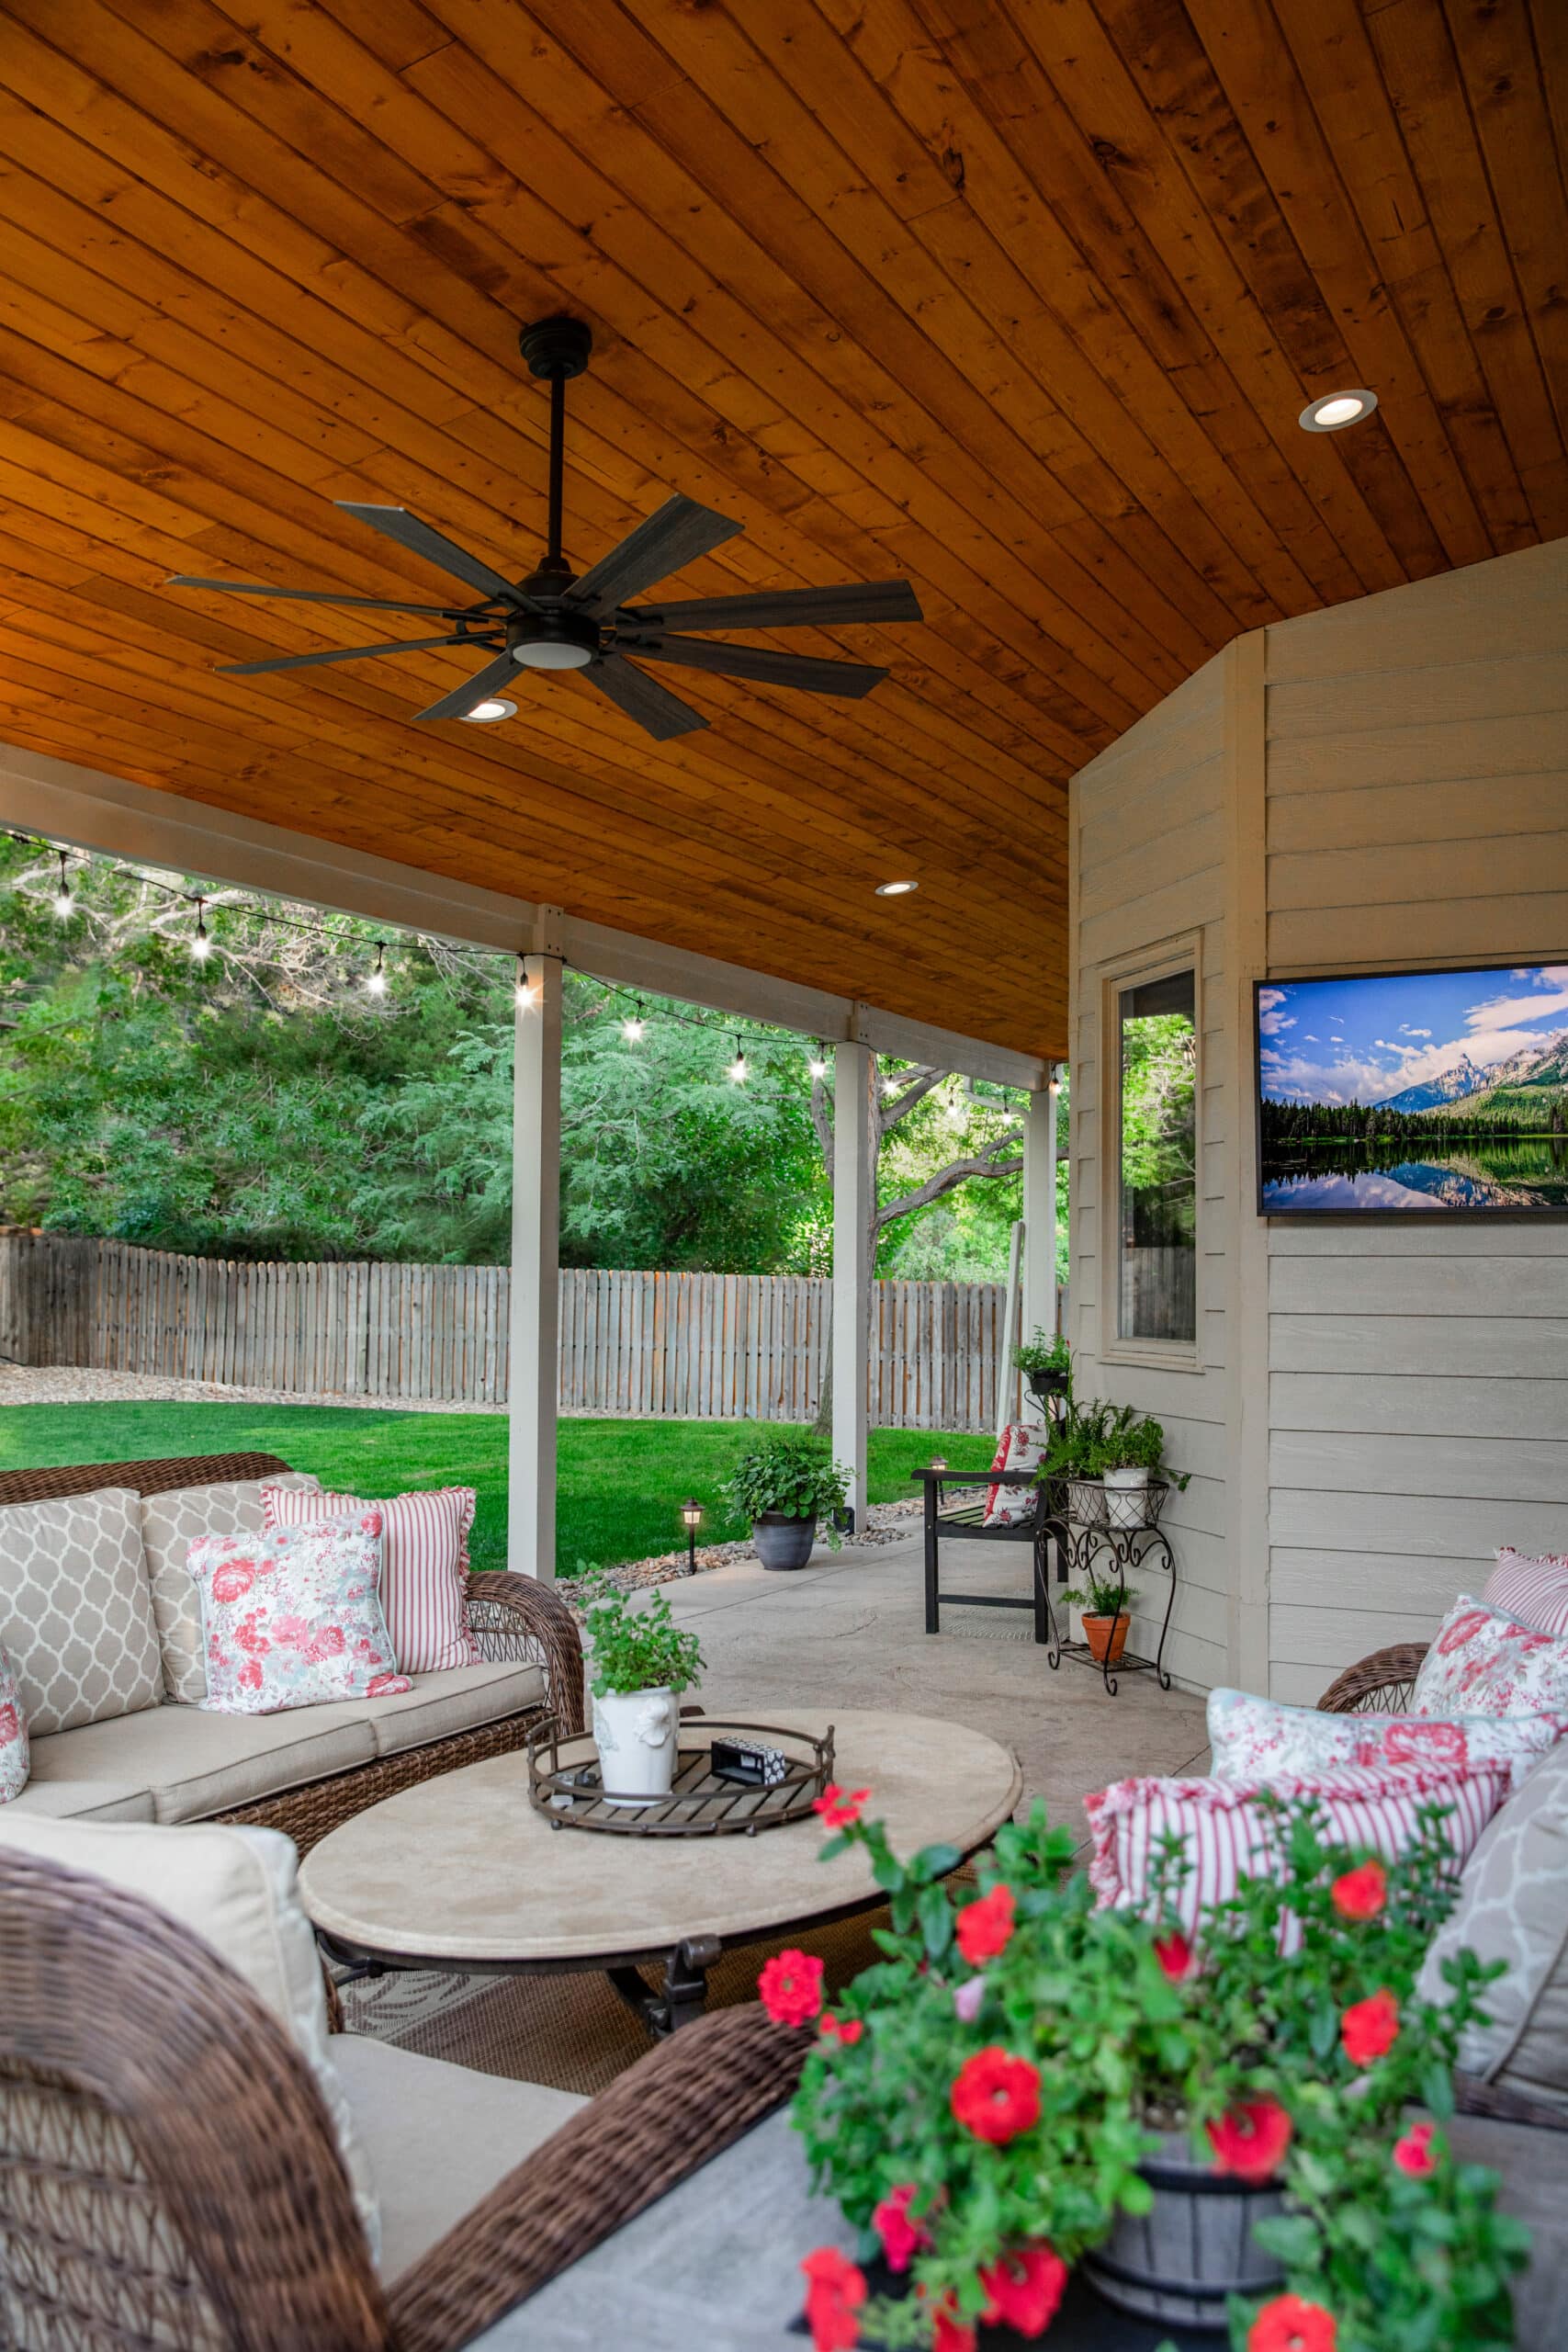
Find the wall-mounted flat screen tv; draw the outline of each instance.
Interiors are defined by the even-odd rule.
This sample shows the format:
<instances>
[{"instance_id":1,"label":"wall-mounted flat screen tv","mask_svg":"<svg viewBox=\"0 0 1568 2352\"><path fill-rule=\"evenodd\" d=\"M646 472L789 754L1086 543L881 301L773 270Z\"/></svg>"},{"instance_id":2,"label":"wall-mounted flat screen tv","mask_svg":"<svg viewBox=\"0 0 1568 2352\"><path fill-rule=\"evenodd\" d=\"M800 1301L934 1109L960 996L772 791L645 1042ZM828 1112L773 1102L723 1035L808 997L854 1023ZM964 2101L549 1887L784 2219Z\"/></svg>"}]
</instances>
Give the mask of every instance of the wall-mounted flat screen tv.
<instances>
[{"instance_id":1,"label":"wall-mounted flat screen tv","mask_svg":"<svg viewBox=\"0 0 1568 2352\"><path fill-rule=\"evenodd\" d=\"M1561 964L1273 980L1256 987L1260 1212L1272 1216L1508 1216L1568 1214L1568 967Z\"/></svg>"}]
</instances>

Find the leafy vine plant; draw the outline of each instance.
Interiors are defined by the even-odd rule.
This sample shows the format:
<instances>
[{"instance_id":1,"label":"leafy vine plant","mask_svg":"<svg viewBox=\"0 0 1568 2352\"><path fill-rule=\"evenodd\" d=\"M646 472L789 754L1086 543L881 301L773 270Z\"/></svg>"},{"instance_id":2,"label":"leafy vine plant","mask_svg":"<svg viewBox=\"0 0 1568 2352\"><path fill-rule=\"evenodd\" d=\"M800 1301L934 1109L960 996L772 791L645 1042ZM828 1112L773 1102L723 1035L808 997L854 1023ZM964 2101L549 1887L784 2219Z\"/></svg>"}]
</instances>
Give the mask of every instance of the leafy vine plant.
<instances>
[{"instance_id":1,"label":"leafy vine plant","mask_svg":"<svg viewBox=\"0 0 1568 2352\"><path fill-rule=\"evenodd\" d=\"M1529 2233L1496 2210L1496 2176L1456 2160L1447 2142L1456 2049L1502 1963L1485 1966L1468 1950L1445 1964L1446 1999L1433 2002L1415 1990L1427 1943L1453 1900L1454 1869L1439 1804L1427 1807L1404 1858L1392 1863L1330 1843L1313 1801L1274 1802L1279 1877L1251 1877L1190 1930L1181 1925L1179 1846L1168 1840L1149 1916L1097 1905L1066 1830L1048 1828L1043 1806L999 1832L978 1890L949 1882L959 1855L939 1845L901 1861L879 1823L863 1817L870 1792L829 1788L818 1805L831 1831L824 1860L860 1844L888 1902L892 1922L875 1937L884 1956L827 2007L820 1961L792 1951L767 1962L758 1990L779 2026L816 2029L792 2113L814 2174L861 2234L857 2260L829 2245L807 2257L807 2313L817 2352L866 2346L976 2352L980 2324L1005 2322L1027 2340L1045 2334L1077 2260L1108 2235L1119 2214L1148 2212L1154 2193L1142 2167L1162 2132L1182 2128L1211 2169L1281 2188L1285 2210L1254 2228L1284 2273L1279 2292L1230 2301L1232 2352L1497 2352L1514 2341L1508 2278L1528 2258ZM874 2260L900 2291L874 2294L866 2274Z\"/></svg>"},{"instance_id":2,"label":"leafy vine plant","mask_svg":"<svg viewBox=\"0 0 1568 2352\"><path fill-rule=\"evenodd\" d=\"M847 1508L850 1473L832 1462L828 1449L807 1438L764 1430L739 1457L728 1483L728 1493L739 1513L753 1521L768 1514L795 1519L825 1520L829 1547L838 1549L840 1539L832 1516Z\"/></svg>"}]
</instances>

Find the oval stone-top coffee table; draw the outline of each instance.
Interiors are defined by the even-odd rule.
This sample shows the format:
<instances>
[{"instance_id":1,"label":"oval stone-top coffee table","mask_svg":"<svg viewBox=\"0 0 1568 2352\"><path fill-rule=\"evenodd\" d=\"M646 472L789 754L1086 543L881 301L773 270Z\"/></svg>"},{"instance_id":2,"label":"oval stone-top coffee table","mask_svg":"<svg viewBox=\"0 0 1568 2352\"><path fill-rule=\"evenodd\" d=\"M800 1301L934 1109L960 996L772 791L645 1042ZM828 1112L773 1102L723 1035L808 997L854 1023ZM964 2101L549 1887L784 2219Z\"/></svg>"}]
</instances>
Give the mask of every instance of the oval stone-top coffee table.
<instances>
[{"instance_id":1,"label":"oval stone-top coffee table","mask_svg":"<svg viewBox=\"0 0 1568 2352\"><path fill-rule=\"evenodd\" d=\"M659 2035L701 2013L707 1971L723 1949L874 1909L885 1899L858 1845L823 1864L817 1858L828 1833L815 1817L747 1836L648 1839L553 1826L529 1803L526 1754L517 1751L436 1776L380 1802L330 1834L305 1858L299 1881L304 1905L333 1956L381 1968L510 1973L603 1970ZM835 1735L835 1780L846 1789L870 1788L867 1814L883 1820L900 1856L942 1842L966 1857L987 1844L1018 1803L1022 1781L1015 1757L989 1737L958 1724L898 1713L788 1710L788 1729ZM637 1973L644 1963L662 1962L665 1979L657 1992Z\"/></svg>"}]
</instances>

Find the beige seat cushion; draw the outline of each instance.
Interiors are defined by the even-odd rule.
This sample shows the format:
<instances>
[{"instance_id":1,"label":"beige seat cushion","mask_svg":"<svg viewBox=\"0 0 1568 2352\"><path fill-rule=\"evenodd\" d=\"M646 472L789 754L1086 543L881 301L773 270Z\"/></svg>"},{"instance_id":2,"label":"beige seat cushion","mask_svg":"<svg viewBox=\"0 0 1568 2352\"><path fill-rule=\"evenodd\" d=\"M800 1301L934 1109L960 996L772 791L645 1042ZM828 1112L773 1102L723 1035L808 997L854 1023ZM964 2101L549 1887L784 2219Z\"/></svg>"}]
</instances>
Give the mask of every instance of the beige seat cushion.
<instances>
[{"instance_id":1,"label":"beige seat cushion","mask_svg":"<svg viewBox=\"0 0 1568 2352\"><path fill-rule=\"evenodd\" d=\"M265 1525L262 1480L216 1482L141 1498L141 1525L152 1606L161 1647L164 1685L170 1699L198 1705L208 1692L198 1589L186 1565L190 1543L207 1535L262 1534ZM320 1482L306 1474L280 1474L265 1483L290 1488L316 1488Z\"/></svg>"},{"instance_id":2,"label":"beige seat cushion","mask_svg":"<svg viewBox=\"0 0 1568 2352\"><path fill-rule=\"evenodd\" d=\"M370 1763L376 1753L367 1702L343 1702L256 1716L224 1715L167 1703L119 1719L33 1741L30 1785L97 1781L143 1787L151 1792L154 1818L162 1824L187 1822L245 1805L287 1789Z\"/></svg>"},{"instance_id":3,"label":"beige seat cushion","mask_svg":"<svg viewBox=\"0 0 1568 2352\"><path fill-rule=\"evenodd\" d=\"M163 1695L162 1665L141 1541L139 1497L130 1489L105 1487L82 1496L0 1508L0 1642L12 1660L30 1738L90 1724L154 1706Z\"/></svg>"},{"instance_id":4,"label":"beige seat cushion","mask_svg":"<svg viewBox=\"0 0 1568 2352\"><path fill-rule=\"evenodd\" d=\"M508 1662L456 1668L412 1676L412 1690L365 1703L378 1755L389 1756L537 1707L544 1702L546 1687L543 1670L535 1664Z\"/></svg>"},{"instance_id":5,"label":"beige seat cushion","mask_svg":"<svg viewBox=\"0 0 1568 2352\"><path fill-rule=\"evenodd\" d=\"M1464 2071L1568 2111L1568 1740L1563 1740L1539 1764L1483 1832L1463 1873L1458 1901L1429 1949L1418 1989L1428 2000L1446 1999L1441 1962L1467 1945L1483 1961L1504 1960L1508 1972L1484 1994L1492 2023L1469 2029L1461 2044L1460 2064Z\"/></svg>"},{"instance_id":6,"label":"beige seat cushion","mask_svg":"<svg viewBox=\"0 0 1568 2352\"><path fill-rule=\"evenodd\" d=\"M70 1819L152 1824L156 1818L151 1790L118 1781L66 1778L41 1780L35 1775L6 1808L5 1818ZM51 1736L65 1739L72 1735Z\"/></svg>"},{"instance_id":7,"label":"beige seat cushion","mask_svg":"<svg viewBox=\"0 0 1568 2352\"><path fill-rule=\"evenodd\" d=\"M380 2270L389 2281L408 2269L502 2178L587 2102L575 2094L486 2075L367 2037L340 2034L331 2043L332 2061L351 2110L355 2139L367 2156L381 2226Z\"/></svg>"},{"instance_id":8,"label":"beige seat cushion","mask_svg":"<svg viewBox=\"0 0 1568 2352\"><path fill-rule=\"evenodd\" d=\"M273 1830L208 1824L175 1828L28 1819L8 1805L0 1815L0 1841L72 1870L91 1873L146 1901L199 1937L238 1973L287 2029L321 2089L372 2250L380 2237L371 2165L355 2132L350 2105L333 2065L325 1988L314 1935L298 1897L298 1856L290 1839Z\"/></svg>"}]
</instances>

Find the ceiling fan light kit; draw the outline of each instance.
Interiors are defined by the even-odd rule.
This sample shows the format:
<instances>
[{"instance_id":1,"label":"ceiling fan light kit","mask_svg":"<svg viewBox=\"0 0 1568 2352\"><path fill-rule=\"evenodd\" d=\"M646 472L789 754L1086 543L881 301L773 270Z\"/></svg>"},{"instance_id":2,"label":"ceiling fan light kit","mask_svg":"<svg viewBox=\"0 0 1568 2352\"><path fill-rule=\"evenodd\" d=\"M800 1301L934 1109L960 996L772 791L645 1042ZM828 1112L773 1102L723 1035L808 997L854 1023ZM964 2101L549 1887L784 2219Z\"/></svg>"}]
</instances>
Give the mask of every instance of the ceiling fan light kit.
<instances>
[{"instance_id":1,"label":"ceiling fan light kit","mask_svg":"<svg viewBox=\"0 0 1568 2352\"><path fill-rule=\"evenodd\" d=\"M867 694L888 674L881 667L711 640L701 632L918 621L924 616L907 581L739 594L639 606L634 600L739 533L744 526L677 493L579 578L562 549L566 385L586 369L593 342L587 323L563 315L522 329L519 347L532 373L548 383L550 398L547 545L534 572L515 583L403 508L336 501L345 512L476 591L476 603L433 605L177 575L167 584L421 616L447 624L445 635L220 666L220 674L254 675L414 650L470 647L491 657L467 682L416 715L423 722L477 718L526 672L576 671L657 741L705 727L705 718L639 666L645 661L853 699Z\"/></svg>"}]
</instances>

